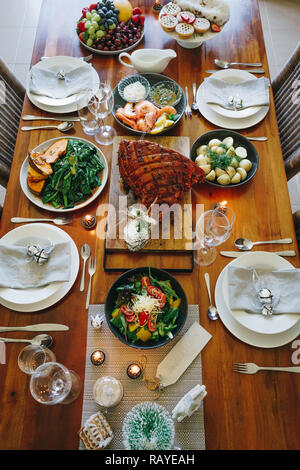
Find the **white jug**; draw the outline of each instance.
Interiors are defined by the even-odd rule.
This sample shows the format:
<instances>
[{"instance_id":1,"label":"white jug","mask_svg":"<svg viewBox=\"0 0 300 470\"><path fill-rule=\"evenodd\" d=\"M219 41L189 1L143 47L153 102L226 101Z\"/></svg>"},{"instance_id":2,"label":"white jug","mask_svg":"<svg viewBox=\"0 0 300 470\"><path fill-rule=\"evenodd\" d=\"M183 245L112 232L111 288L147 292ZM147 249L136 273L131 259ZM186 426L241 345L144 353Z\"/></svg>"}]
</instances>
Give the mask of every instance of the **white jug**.
<instances>
[{"instance_id":1,"label":"white jug","mask_svg":"<svg viewBox=\"0 0 300 470\"><path fill-rule=\"evenodd\" d=\"M138 72L143 73L149 72L156 73L162 73L165 69L171 59L177 56L175 51L170 49L138 49L130 55L128 53L124 52L119 55L119 61L124 65L131 68L135 68ZM126 57L130 60L130 64L122 60L122 57Z\"/></svg>"}]
</instances>

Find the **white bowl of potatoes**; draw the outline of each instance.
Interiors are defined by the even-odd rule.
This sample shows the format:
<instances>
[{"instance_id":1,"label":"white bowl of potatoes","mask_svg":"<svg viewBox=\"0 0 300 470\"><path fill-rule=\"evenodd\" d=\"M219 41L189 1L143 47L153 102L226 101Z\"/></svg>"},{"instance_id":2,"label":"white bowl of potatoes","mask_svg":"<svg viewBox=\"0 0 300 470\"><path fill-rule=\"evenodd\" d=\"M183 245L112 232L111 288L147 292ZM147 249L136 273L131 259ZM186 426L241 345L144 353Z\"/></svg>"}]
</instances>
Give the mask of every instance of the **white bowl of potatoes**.
<instances>
[{"instance_id":1,"label":"white bowl of potatoes","mask_svg":"<svg viewBox=\"0 0 300 470\"><path fill-rule=\"evenodd\" d=\"M233 187L242 185L251 180L258 168L258 154L253 144L244 136L236 132L224 129L220 129L205 133L196 140L193 145L191 151L191 158L198 166L202 168L206 175L206 182L215 186L228 187Z\"/></svg>"}]
</instances>

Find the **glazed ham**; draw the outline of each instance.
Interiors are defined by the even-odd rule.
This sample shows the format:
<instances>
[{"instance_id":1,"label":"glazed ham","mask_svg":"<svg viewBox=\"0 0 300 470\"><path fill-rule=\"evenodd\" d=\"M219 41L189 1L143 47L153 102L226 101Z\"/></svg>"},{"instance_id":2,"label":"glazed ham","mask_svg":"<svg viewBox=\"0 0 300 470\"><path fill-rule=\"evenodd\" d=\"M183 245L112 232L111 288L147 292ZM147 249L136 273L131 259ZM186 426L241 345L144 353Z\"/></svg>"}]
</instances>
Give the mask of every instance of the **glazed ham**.
<instances>
[{"instance_id":1,"label":"glazed ham","mask_svg":"<svg viewBox=\"0 0 300 470\"><path fill-rule=\"evenodd\" d=\"M180 201L183 197L183 193L190 189L194 184L204 182L205 178L205 172L188 158L175 151L152 142L139 140L140 141L131 141L123 140L120 144L118 154L118 159L119 169L124 185L132 190L140 199L142 204L148 207L156 200L157 205L165 203L171 205Z\"/></svg>"}]
</instances>

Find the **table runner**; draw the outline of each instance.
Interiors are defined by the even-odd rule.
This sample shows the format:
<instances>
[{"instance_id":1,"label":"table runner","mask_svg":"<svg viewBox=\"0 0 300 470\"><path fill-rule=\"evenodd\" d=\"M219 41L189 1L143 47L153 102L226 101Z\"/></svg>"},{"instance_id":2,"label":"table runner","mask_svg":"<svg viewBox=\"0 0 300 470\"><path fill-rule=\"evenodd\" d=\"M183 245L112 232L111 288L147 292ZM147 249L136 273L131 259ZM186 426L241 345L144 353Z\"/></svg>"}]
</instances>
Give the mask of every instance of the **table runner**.
<instances>
[{"instance_id":1,"label":"table runner","mask_svg":"<svg viewBox=\"0 0 300 470\"><path fill-rule=\"evenodd\" d=\"M154 377L157 366L193 323L199 320L199 314L198 305L189 305L186 323L173 341L159 348L144 351L127 346L121 342L113 335L105 320L100 330L94 329L91 324L91 315L104 314L104 304L90 305L89 309L84 389L82 413L82 426L90 415L97 412L100 408L93 399L92 389L95 381L102 376L109 375L120 380L124 388L124 397L118 406L108 410L106 417L114 432L114 437L107 450L123 450L122 435L122 424L126 415L134 405L143 401L155 401L166 408L170 413L182 396L197 384L202 384L201 355L197 357L181 377L177 383L164 389L156 400L157 392L148 390L140 378L133 380L128 378L126 371L129 364L138 361L144 354L147 358L147 363L144 374L147 378ZM201 408L189 418L185 418L181 423L175 423L175 446L183 450L205 450L204 412L202 403ZM95 349L102 349L106 355L105 362L99 366L91 365L90 356ZM85 448L80 440L79 450Z\"/></svg>"}]
</instances>

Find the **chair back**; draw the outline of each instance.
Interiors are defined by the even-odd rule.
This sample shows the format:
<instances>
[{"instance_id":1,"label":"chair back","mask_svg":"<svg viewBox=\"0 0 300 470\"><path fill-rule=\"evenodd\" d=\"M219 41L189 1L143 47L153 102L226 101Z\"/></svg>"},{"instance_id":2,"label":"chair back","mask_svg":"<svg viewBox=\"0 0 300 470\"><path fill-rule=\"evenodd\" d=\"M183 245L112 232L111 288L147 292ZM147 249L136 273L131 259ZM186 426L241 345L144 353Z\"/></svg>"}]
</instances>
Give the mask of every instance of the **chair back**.
<instances>
[{"instance_id":1,"label":"chair back","mask_svg":"<svg viewBox=\"0 0 300 470\"><path fill-rule=\"evenodd\" d=\"M0 184L6 188L9 177L12 159L14 154L14 151L22 108L25 94L25 90L23 86L9 69L4 62L0 58Z\"/></svg>"},{"instance_id":2,"label":"chair back","mask_svg":"<svg viewBox=\"0 0 300 470\"><path fill-rule=\"evenodd\" d=\"M300 117L300 42L292 55L272 84L274 95L276 115L277 119L282 149L284 159L287 172L288 180L300 170Z\"/></svg>"}]
</instances>

